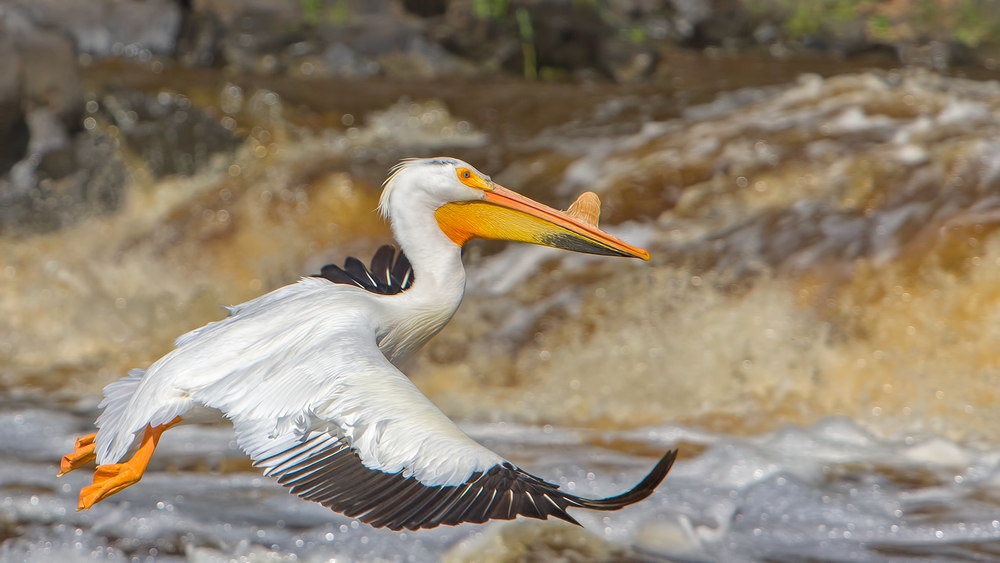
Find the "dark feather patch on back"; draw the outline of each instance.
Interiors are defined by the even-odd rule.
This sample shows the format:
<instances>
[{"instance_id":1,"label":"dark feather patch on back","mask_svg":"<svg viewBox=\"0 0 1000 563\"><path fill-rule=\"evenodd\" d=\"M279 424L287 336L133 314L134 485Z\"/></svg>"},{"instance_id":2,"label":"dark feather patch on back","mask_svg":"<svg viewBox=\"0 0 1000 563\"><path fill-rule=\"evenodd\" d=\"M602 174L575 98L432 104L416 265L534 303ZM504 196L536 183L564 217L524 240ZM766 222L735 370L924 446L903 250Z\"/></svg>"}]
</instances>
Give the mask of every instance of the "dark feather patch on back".
<instances>
[{"instance_id":1,"label":"dark feather patch on back","mask_svg":"<svg viewBox=\"0 0 1000 563\"><path fill-rule=\"evenodd\" d=\"M412 477L404 477L403 473L388 473L366 467L355 450L340 439L326 432L314 432L302 442L283 452L257 460L254 464L265 468L265 474L274 477L294 494L376 527L413 530L465 523L482 523L492 519L509 520L520 516L547 520L550 516L579 525L567 512L567 508L576 507L598 510L616 510L648 498L665 477L676 458L677 450L667 452L648 475L633 488L618 496L602 499L588 499L561 492L558 486L527 473L507 462L473 474L463 483L453 485L427 486Z\"/></svg>"},{"instance_id":2,"label":"dark feather patch on back","mask_svg":"<svg viewBox=\"0 0 1000 563\"><path fill-rule=\"evenodd\" d=\"M326 265L321 269L321 273L311 277L322 277L334 283L352 285L377 294L390 295L401 293L411 287L414 280L412 268L404 253L400 251L397 257L395 248L390 245L383 245L376 252L371 261L370 267L366 268L361 261L354 257L347 257L343 267L332 264Z\"/></svg>"}]
</instances>

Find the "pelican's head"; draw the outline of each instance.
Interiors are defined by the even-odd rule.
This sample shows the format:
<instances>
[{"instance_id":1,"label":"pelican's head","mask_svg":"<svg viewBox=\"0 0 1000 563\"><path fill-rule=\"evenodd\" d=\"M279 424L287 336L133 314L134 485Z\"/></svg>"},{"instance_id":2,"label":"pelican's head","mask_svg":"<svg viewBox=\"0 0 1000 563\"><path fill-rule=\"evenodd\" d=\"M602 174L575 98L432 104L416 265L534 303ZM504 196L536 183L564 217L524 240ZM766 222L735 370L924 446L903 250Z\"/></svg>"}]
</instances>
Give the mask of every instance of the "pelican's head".
<instances>
[{"instance_id":1,"label":"pelican's head","mask_svg":"<svg viewBox=\"0 0 1000 563\"><path fill-rule=\"evenodd\" d=\"M379 208L385 218L396 220L403 209L431 211L441 231L459 247L472 238L525 242L586 253L649 259L648 251L629 245L597 228L601 202L593 192L584 193L564 212L534 201L499 185L467 163L454 158L406 159L391 170L381 197Z\"/></svg>"}]
</instances>

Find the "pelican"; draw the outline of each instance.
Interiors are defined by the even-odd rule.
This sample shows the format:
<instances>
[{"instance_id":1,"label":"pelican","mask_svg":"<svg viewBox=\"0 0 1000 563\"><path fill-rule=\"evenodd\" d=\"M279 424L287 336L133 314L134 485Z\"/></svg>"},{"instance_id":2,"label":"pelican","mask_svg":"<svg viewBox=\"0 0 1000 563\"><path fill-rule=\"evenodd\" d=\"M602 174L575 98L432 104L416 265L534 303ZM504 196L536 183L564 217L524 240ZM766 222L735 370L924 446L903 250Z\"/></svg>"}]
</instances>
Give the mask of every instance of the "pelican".
<instances>
[{"instance_id":1,"label":"pelican","mask_svg":"<svg viewBox=\"0 0 1000 563\"><path fill-rule=\"evenodd\" d=\"M500 186L464 161L442 158L405 160L391 169L378 205L402 251L396 258L391 247L380 249L369 270L352 258L343 267L325 266L322 276L311 276L229 309L228 317L178 337L173 350L144 370L137 369L105 388L96 433L77 439L75 450L61 460L60 475L96 460L93 484L80 490L79 509L84 510L139 481L163 432L175 425L225 417L232 421L238 444L261 469L295 494L376 527L409 530L499 519L552 517L579 524L566 510L571 507L613 511L648 497L672 467L677 451L668 452L636 487L614 498L590 499L576 496L522 470L464 434L395 367L441 329L454 314L463 297L466 278L461 256L461 246L474 237L533 243L587 253L649 259L649 254L598 229L599 199L588 192L565 211L555 210Z\"/></svg>"}]
</instances>

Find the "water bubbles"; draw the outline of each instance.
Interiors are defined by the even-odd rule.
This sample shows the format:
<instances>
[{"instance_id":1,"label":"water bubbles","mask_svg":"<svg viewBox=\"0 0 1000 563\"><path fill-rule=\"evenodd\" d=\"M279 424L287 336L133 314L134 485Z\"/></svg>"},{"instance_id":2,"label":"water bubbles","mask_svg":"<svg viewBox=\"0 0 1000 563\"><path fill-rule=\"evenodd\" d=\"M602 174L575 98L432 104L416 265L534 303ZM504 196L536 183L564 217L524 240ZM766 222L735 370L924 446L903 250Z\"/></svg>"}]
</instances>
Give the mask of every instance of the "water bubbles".
<instances>
[{"instance_id":1,"label":"water bubbles","mask_svg":"<svg viewBox=\"0 0 1000 563\"><path fill-rule=\"evenodd\" d=\"M220 99L221 110L227 114L234 114L239 112L242 108L244 100L244 93L242 88L231 83L227 83L222 92Z\"/></svg>"},{"instance_id":2,"label":"water bubbles","mask_svg":"<svg viewBox=\"0 0 1000 563\"><path fill-rule=\"evenodd\" d=\"M241 172L241 169L239 165L233 164L228 169L229 174L234 177L239 176Z\"/></svg>"}]
</instances>

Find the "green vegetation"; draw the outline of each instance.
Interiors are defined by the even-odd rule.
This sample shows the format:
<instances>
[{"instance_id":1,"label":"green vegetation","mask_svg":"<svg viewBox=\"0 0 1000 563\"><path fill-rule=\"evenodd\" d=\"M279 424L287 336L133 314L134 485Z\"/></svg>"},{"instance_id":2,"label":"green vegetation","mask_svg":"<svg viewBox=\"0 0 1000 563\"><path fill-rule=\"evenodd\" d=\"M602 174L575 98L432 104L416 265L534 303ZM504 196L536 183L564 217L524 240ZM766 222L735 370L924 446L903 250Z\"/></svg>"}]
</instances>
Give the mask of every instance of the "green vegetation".
<instances>
[{"instance_id":1,"label":"green vegetation","mask_svg":"<svg viewBox=\"0 0 1000 563\"><path fill-rule=\"evenodd\" d=\"M872 0L778 0L776 8L789 14L785 21L784 28L791 38L800 38L807 35L814 35L826 31L831 27L838 27L849 21L856 20L876 2Z\"/></svg>"},{"instance_id":2,"label":"green vegetation","mask_svg":"<svg viewBox=\"0 0 1000 563\"><path fill-rule=\"evenodd\" d=\"M816 35L835 37L851 23L861 23L870 39L888 42L917 41L958 41L972 48L1000 39L1000 2L994 0L828 0L743 0L744 7L751 18L757 21L768 19L781 25L786 38L795 40Z\"/></svg>"},{"instance_id":3,"label":"green vegetation","mask_svg":"<svg viewBox=\"0 0 1000 563\"><path fill-rule=\"evenodd\" d=\"M891 29L891 22L888 17L880 14L877 14L870 17L867 22L867 27L868 31L873 37L884 40L892 40Z\"/></svg>"},{"instance_id":4,"label":"green vegetation","mask_svg":"<svg viewBox=\"0 0 1000 563\"><path fill-rule=\"evenodd\" d=\"M300 0L304 19L308 25L317 25L320 23L323 4L323 0Z\"/></svg>"},{"instance_id":5,"label":"green vegetation","mask_svg":"<svg viewBox=\"0 0 1000 563\"><path fill-rule=\"evenodd\" d=\"M508 4L508 0L473 0L472 5L474 15L481 20L496 20L501 19L507 14Z\"/></svg>"},{"instance_id":6,"label":"green vegetation","mask_svg":"<svg viewBox=\"0 0 1000 563\"><path fill-rule=\"evenodd\" d=\"M304 0L300 0L305 23L311 26L317 26L325 20L335 24L341 24L346 22L350 16L350 0Z\"/></svg>"},{"instance_id":7,"label":"green vegetation","mask_svg":"<svg viewBox=\"0 0 1000 563\"><path fill-rule=\"evenodd\" d=\"M953 35L957 40L970 47L977 47L985 38L996 37L996 33L1000 25L1000 16L997 12L996 3L979 0L966 0L959 3L955 14L956 24ZM993 8L993 13L989 14L989 8Z\"/></svg>"},{"instance_id":8,"label":"green vegetation","mask_svg":"<svg viewBox=\"0 0 1000 563\"><path fill-rule=\"evenodd\" d=\"M531 24L530 15L525 8L518 8L516 14L521 42L523 59L524 73L526 79L534 81L537 77L537 65L534 44L533 29Z\"/></svg>"}]
</instances>

